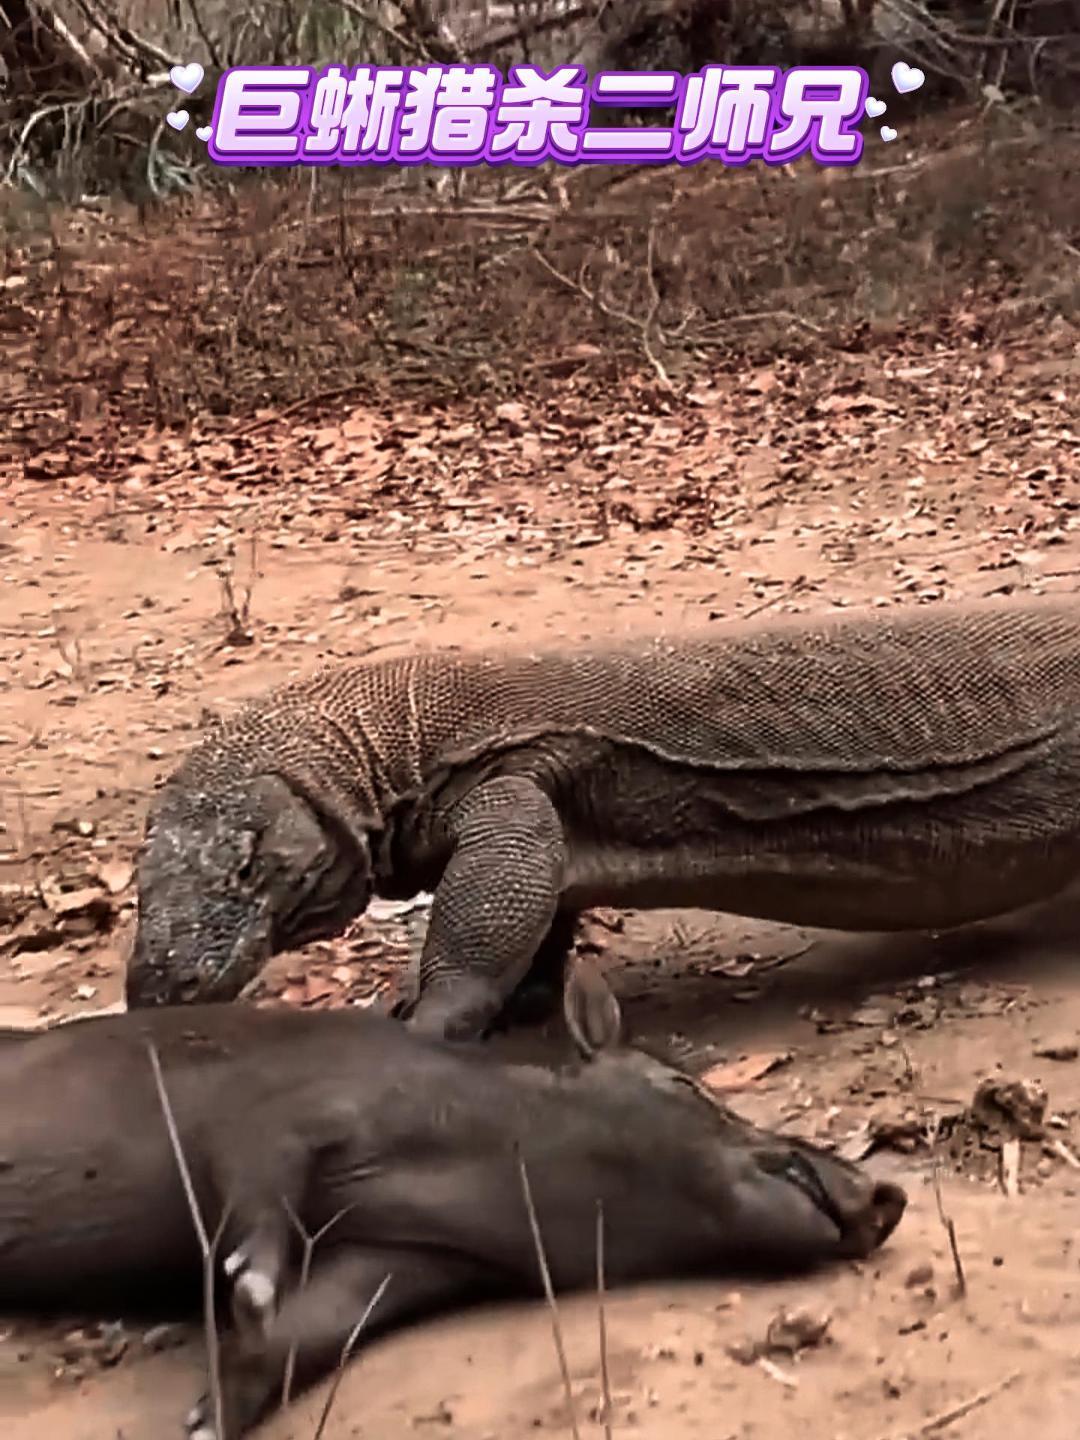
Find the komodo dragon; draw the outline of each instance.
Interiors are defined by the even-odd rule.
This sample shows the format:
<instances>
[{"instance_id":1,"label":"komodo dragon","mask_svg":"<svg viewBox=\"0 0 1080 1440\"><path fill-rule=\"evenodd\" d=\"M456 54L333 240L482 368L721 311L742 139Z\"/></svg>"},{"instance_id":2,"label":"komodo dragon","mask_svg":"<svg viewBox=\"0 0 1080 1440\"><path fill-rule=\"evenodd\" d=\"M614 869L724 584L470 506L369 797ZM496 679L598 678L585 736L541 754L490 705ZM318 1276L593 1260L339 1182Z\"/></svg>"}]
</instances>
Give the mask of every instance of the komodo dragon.
<instances>
[{"instance_id":1,"label":"komodo dragon","mask_svg":"<svg viewBox=\"0 0 1080 1440\"><path fill-rule=\"evenodd\" d=\"M230 1219L220 1252L231 1275L234 1322L221 1347L226 1440L236 1440L280 1394L284 1360L296 1341L298 1385L335 1368L346 1337L388 1273L392 1276L373 1316L373 1330L470 1300L538 1294L539 1271L516 1153L524 1163L554 1285L561 1290L588 1287L595 1279L596 1203L603 1202L607 1279L621 1285L688 1273L802 1269L838 1258L868 1256L891 1234L906 1208L904 1191L807 1142L763 1131L739 1119L695 1081L659 1061L619 1045L619 1008L600 974L578 963L566 985L565 1014L584 1063L564 1072L492 1062L490 1052L432 1042L385 1018L355 1010L323 1013L215 1005L92 1018L19 1039L0 1031L0 1092L18 1101L0 1108L0 1310L100 1311L148 1293L181 1313L182 1290L197 1293L201 1262L152 1071L148 1040L156 1046L179 1137L210 1233L227 1207ZM286 1200L309 1234L334 1221L316 1248L307 1285L299 1286ZM189 1420L197 1440L213 1437L203 1404Z\"/></svg>"},{"instance_id":2,"label":"komodo dragon","mask_svg":"<svg viewBox=\"0 0 1080 1440\"><path fill-rule=\"evenodd\" d=\"M430 653L332 668L274 691L216 729L190 753L156 799L138 869L139 922L126 985L130 1005L233 998L275 951L341 930L371 899L435 891L413 996L402 1007L421 1032L459 1039L485 1031L529 971L559 975L577 913L588 907L696 907L850 932L948 928L1003 913L1056 892L1080 871L1080 605L1067 598L923 606L718 625L686 638L647 638L536 653Z\"/></svg>"}]
</instances>

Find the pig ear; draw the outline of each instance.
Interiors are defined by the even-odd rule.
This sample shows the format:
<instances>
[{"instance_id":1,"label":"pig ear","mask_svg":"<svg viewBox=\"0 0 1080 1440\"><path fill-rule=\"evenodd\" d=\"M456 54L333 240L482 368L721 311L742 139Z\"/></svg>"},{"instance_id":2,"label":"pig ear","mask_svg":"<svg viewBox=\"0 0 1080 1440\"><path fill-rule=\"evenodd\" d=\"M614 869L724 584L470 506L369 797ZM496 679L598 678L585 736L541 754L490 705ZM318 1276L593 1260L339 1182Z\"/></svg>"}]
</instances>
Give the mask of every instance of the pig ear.
<instances>
[{"instance_id":1,"label":"pig ear","mask_svg":"<svg viewBox=\"0 0 1080 1440\"><path fill-rule=\"evenodd\" d=\"M578 1050L584 1058L591 1059L598 1053L616 1048L621 1040L621 1013L617 1000L600 971L580 957L574 957L569 967L564 990L564 1015L568 1030Z\"/></svg>"}]
</instances>

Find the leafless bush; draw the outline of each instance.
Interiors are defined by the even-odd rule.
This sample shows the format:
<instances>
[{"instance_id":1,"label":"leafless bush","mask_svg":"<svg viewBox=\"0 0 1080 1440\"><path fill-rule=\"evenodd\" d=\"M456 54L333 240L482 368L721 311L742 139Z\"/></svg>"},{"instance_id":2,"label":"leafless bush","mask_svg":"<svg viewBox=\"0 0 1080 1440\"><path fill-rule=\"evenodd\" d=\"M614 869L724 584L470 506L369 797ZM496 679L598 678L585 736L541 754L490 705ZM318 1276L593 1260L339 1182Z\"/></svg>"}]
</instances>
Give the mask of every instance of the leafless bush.
<instances>
[{"instance_id":1,"label":"leafless bush","mask_svg":"<svg viewBox=\"0 0 1080 1440\"><path fill-rule=\"evenodd\" d=\"M951 50L968 56L978 106L920 130L916 97L905 97L902 149L869 143L862 165L843 174L806 164L787 169L702 167L443 171L283 170L218 175L215 190L161 207L140 205L141 232L107 215L99 225L39 202L32 220L8 202L3 213L19 289L0 292L11 336L23 335L42 383L71 389L70 376L91 374L110 404L161 426L276 402L296 406L353 388L436 384L452 394L474 389L498 398L587 369L610 380L646 364L666 387L721 356L783 346L798 355L838 335L851 344L961 302L968 292L992 294L997 324L1027 312L1074 314L1077 308L1076 136L1045 106L993 96L1006 47L963 45L979 19L1031 32L1035 12L1020 1L931 7L931 0L715 3L705 18L705 0L517 1L512 5L325 0L322 4L276 1L253 16L214 0L178 0L155 30L156 0L130 0L122 22L114 0L54 0L88 31L79 42L109 87L134 86L124 118L127 154L155 194L192 179L184 138L136 130L167 105L154 64L192 57L302 59L530 58L543 65L574 57L588 39L640 38L639 64L659 63L645 42L678 43L683 69L723 55L762 59L768 20L818 56L842 33L867 56L882 42L883 16L918 13L952 29ZM22 175L69 174L77 192L105 131L88 124L48 159L30 153L62 120L53 116L20 133ZM152 343L143 323L148 296L169 317L170 346ZM243 598L224 593L225 627L238 638L249 632ZM74 256L109 265L111 289L85 284Z\"/></svg>"},{"instance_id":2,"label":"leafless bush","mask_svg":"<svg viewBox=\"0 0 1080 1440\"><path fill-rule=\"evenodd\" d=\"M891 60L900 49L909 62L920 64L931 78L931 92L960 94L969 99L1027 95L1055 105L1073 105L1080 91L1080 0L878 0L874 36L886 59Z\"/></svg>"},{"instance_id":3,"label":"leafless bush","mask_svg":"<svg viewBox=\"0 0 1080 1440\"><path fill-rule=\"evenodd\" d=\"M864 164L843 174L809 165L786 172L760 168L574 172L554 199L536 174L477 174L461 201L323 172L315 192L295 173L292 184L226 195L181 217L163 213L135 233L57 220L41 264L25 265L9 333L24 334L28 357L43 386L70 391L73 376L95 373L106 421L110 406L155 424L182 424L196 415L243 415L265 405L308 406L327 396L420 386L503 398L586 371L611 382L646 365L673 384L724 356L785 350L805 355L836 338L859 345L987 296L992 324L1004 328L1034 314L1074 316L1080 308L1080 243L1075 214L1080 145L1069 130L1040 131L994 107L988 114L904 126L908 148L870 146ZM168 317L170 344L162 348L144 326L147 300ZM79 273L106 258L114 280L108 293L79 281ZM247 631L242 593L223 605L228 630Z\"/></svg>"},{"instance_id":4,"label":"leafless bush","mask_svg":"<svg viewBox=\"0 0 1080 1440\"><path fill-rule=\"evenodd\" d=\"M251 538L248 577L239 596L232 566L224 564L218 568L217 572L221 590L221 613L224 631L223 644L235 647L251 645L254 639L251 618L251 606L254 587L257 576L257 536L253 533Z\"/></svg>"},{"instance_id":5,"label":"leafless bush","mask_svg":"<svg viewBox=\"0 0 1080 1440\"><path fill-rule=\"evenodd\" d=\"M813 0L575 0L281 0L238 7L219 0L54 0L1 0L0 57L10 76L0 107L0 153L8 155L0 179L68 202L119 192L143 203L213 184L234 187L252 183L250 176L200 163L192 131L208 121L222 69L238 63L326 63L332 60L398 64L487 60L503 66L522 60L548 66L575 60L591 69L664 67L688 71L717 60L786 65L819 59L861 60L879 72L897 52L926 66L930 77L925 96L941 85L970 99L1029 92L1054 101L1075 93L1080 64L1080 0ZM207 66L204 84L185 104L192 120L179 136L165 127L170 66L197 57ZM257 173L260 186L290 184L287 174ZM421 188L430 177L413 174L408 185ZM458 197L466 181L459 175L450 185Z\"/></svg>"}]
</instances>

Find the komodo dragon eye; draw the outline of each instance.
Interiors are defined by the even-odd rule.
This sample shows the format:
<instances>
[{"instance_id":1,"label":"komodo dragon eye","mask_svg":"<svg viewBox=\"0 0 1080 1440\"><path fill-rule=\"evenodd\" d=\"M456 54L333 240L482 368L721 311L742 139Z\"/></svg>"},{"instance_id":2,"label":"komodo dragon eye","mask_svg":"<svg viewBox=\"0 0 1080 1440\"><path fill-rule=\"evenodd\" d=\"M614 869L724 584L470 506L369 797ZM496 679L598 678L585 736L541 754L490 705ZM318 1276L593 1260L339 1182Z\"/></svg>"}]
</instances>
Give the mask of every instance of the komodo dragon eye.
<instances>
[{"instance_id":1,"label":"komodo dragon eye","mask_svg":"<svg viewBox=\"0 0 1080 1440\"><path fill-rule=\"evenodd\" d=\"M255 856L251 854L241 861L234 871L235 878L245 882L251 879L255 872Z\"/></svg>"},{"instance_id":2,"label":"komodo dragon eye","mask_svg":"<svg viewBox=\"0 0 1080 1440\"><path fill-rule=\"evenodd\" d=\"M254 876L256 870L257 850L256 836L248 831L244 831L237 837L238 845L238 854L231 867L231 879L235 882L247 882Z\"/></svg>"}]
</instances>

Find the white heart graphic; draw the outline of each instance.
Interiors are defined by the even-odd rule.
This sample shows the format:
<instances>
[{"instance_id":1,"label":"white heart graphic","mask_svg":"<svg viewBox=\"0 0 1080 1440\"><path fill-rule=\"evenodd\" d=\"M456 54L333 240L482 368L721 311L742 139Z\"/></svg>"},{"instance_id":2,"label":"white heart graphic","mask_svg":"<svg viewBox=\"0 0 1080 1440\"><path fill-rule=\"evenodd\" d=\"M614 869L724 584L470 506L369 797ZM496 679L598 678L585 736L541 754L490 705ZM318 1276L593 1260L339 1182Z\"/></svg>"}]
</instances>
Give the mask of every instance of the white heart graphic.
<instances>
[{"instance_id":1,"label":"white heart graphic","mask_svg":"<svg viewBox=\"0 0 1080 1440\"><path fill-rule=\"evenodd\" d=\"M865 106L865 112L868 117L872 118L876 118L885 113L887 107L886 103L879 100L872 96L867 99Z\"/></svg>"},{"instance_id":2,"label":"white heart graphic","mask_svg":"<svg viewBox=\"0 0 1080 1440\"><path fill-rule=\"evenodd\" d=\"M893 128L889 126L882 126L880 132L882 140L887 143L891 142L897 138L897 131Z\"/></svg>"},{"instance_id":3,"label":"white heart graphic","mask_svg":"<svg viewBox=\"0 0 1080 1440\"><path fill-rule=\"evenodd\" d=\"M924 72L920 69L910 66L906 62L897 61L892 68L891 75L894 86L898 93L905 94L915 91L922 86L925 80Z\"/></svg>"},{"instance_id":4,"label":"white heart graphic","mask_svg":"<svg viewBox=\"0 0 1080 1440\"><path fill-rule=\"evenodd\" d=\"M183 130L189 122L189 113L185 110L178 110L180 111L169 112L166 117L166 121L169 126L178 132Z\"/></svg>"},{"instance_id":5,"label":"white heart graphic","mask_svg":"<svg viewBox=\"0 0 1080 1440\"><path fill-rule=\"evenodd\" d=\"M204 68L198 62L191 62L185 65L173 66L170 70L170 79L174 86L189 95L196 90L204 77Z\"/></svg>"},{"instance_id":6,"label":"white heart graphic","mask_svg":"<svg viewBox=\"0 0 1080 1440\"><path fill-rule=\"evenodd\" d=\"M209 124L198 128L194 132L197 139L203 142L207 142L210 138L212 134L212 128Z\"/></svg>"}]
</instances>

